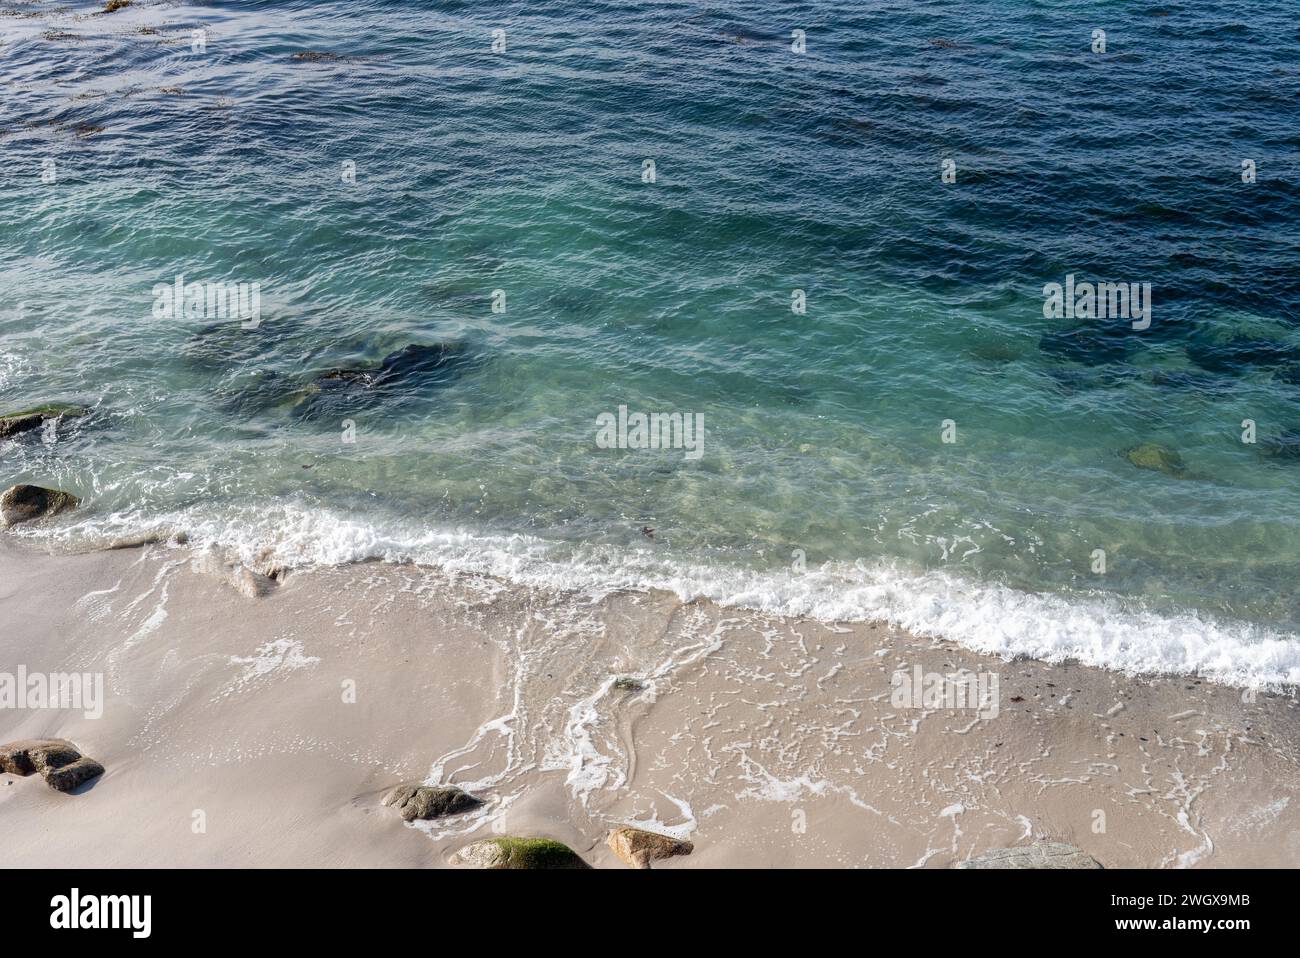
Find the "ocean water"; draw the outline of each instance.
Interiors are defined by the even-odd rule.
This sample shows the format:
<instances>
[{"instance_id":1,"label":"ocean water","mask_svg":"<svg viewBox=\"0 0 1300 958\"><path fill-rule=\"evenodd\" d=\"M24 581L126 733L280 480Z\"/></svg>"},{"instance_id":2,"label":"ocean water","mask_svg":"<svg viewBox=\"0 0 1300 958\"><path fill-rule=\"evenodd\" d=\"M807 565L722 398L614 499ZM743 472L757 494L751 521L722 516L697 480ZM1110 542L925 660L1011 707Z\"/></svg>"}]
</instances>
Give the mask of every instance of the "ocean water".
<instances>
[{"instance_id":1,"label":"ocean water","mask_svg":"<svg viewBox=\"0 0 1300 958\"><path fill-rule=\"evenodd\" d=\"M982 650L1251 684L1300 683L1300 24L1286 4L1172 2L430 3L359 2L140 3L103 15L95 4L12 3L0 12L0 413L51 401L83 403L90 414L0 444L0 480L61 486L85 500L72 520L22 534L74 547L171 522L205 541L303 566L383 556L577 589L663 588L763 610L832 620L882 618ZM1150 283L1151 320L1046 318L1043 286L1079 280ZM597 422L622 408L703 418L698 459L686 449L602 448ZM259 321L156 308L179 275L188 283L259 284ZM1150 442L1178 456L1167 471L1134 466L1125 451ZM408 345L427 347L418 362L384 361Z\"/></svg>"}]
</instances>

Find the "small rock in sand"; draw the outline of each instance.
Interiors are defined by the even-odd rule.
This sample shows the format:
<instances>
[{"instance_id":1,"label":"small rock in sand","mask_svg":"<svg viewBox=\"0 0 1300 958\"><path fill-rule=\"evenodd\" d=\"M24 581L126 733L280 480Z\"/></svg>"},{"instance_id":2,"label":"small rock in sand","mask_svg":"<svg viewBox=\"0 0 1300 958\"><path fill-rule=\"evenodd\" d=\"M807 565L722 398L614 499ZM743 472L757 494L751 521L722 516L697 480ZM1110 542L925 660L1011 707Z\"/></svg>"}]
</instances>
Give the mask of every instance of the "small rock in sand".
<instances>
[{"instance_id":1,"label":"small rock in sand","mask_svg":"<svg viewBox=\"0 0 1300 958\"><path fill-rule=\"evenodd\" d=\"M660 860L679 855L689 855L693 850L693 843L631 826L622 826L611 831L607 840L608 845L622 861L633 868L644 869L650 868L651 861Z\"/></svg>"},{"instance_id":2,"label":"small rock in sand","mask_svg":"<svg viewBox=\"0 0 1300 958\"><path fill-rule=\"evenodd\" d=\"M260 598L270 593L274 587L274 579L241 565L235 567L228 577L229 584L239 592L249 598Z\"/></svg>"},{"instance_id":3,"label":"small rock in sand","mask_svg":"<svg viewBox=\"0 0 1300 958\"><path fill-rule=\"evenodd\" d=\"M47 784L52 788L59 791L70 791L87 781L103 774L105 770L103 766L94 760L84 756L72 762L54 769L47 769L42 774Z\"/></svg>"},{"instance_id":4,"label":"small rock in sand","mask_svg":"<svg viewBox=\"0 0 1300 958\"><path fill-rule=\"evenodd\" d=\"M42 771L47 768L69 763L81 757L79 751L68 741L57 739L41 739L39 740L20 740L0 746L0 771L20 776L25 776Z\"/></svg>"},{"instance_id":5,"label":"small rock in sand","mask_svg":"<svg viewBox=\"0 0 1300 958\"><path fill-rule=\"evenodd\" d=\"M502 837L475 842L463 848L451 857L451 865L482 869L585 869L591 867L564 844L550 839Z\"/></svg>"},{"instance_id":6,"label":"small rock in sand","mask_svg":"<svg viewBox=\"0 0 1300 958\"><path fill-rule=\"evenodd\" d=\"M0 771L24 777L39 772L50 787L60 791L69 791L104 772L103 765L82 755L72 743L58 739L16 741L0 746Z\"/></svg>"},{"instance_id":7,"label":"small rock in sand","mask_svg":"<svg viewBox=\"0 0 1300 958\"><path fill-rule=\"evenodd\" d=\"M404 821L424 820L456 814L481 805L482 801L454 786L432 786L404 784L395 787L382 800L383 805L396 807Z\"/></svg>"}]
</instances>

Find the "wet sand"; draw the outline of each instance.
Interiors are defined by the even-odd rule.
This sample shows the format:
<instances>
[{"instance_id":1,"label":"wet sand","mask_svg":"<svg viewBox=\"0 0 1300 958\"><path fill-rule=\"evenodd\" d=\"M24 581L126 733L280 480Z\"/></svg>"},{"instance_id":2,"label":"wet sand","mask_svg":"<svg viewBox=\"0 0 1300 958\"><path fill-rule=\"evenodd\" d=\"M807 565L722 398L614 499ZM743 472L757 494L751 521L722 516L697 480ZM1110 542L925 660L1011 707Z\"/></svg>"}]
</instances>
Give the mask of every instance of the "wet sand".
<instances>
[{"instance_id":1,"label":"wet sand","mask_svg":"<svg viewBox=\"0 0 1300 958\"><path fill-rule=\"evenodd\" d=\"M1300 718L1293 697L1243 692L1190 679L1132 677L1075 665L1002 660L883 626L782 619L657 592L593 597L533 591L493 579L379 563L289 573L265 596L253 599L232 588L220 561L177 545L52 556L11 540L0 543L0 671L104 673L103 717L66 710L0 710L0 740L66 737L108 771L73 795L51 791L36 777L0 776L0 866L442 866L466 842L498 833L550 837L566 842L595 867L624 867L603 843L610 826L633 822L692 840L695 852L655 867L948 867L988 850L1048 838L1075 844L1107 867L1295 866L1300 863ZM890 679L918 667L926 674L965 670L997 680L997 709L927 708L897 700ZM378 798L403 780L456 784L486 801L476 812L409 827Z\"/></svg>"}]
</instances>

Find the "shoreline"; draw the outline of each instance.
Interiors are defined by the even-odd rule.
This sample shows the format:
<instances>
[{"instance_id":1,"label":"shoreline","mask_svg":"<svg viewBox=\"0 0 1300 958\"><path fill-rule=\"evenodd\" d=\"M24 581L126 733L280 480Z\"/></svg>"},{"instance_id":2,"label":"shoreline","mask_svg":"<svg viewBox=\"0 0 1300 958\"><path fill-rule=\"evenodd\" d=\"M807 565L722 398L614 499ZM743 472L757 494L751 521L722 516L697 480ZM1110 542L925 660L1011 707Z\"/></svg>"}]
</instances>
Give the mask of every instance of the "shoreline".
<instances>
[{"instance_id":1,"label":"shoreline","mask_svg":"<svg viewBox=\"0 0 1300 958\"><path fill-rule=\"evenodd\" d=\"M202 507L154 514L81 512L74 521L19 527L15 540L62 555L166 540L178 531L195 549L206 548L250 566L296 571L383 562L505 581L520 589L582 593L597 598L626 591L668 591L685 601L708 600L741 613L854 624L882 622L920 636L950 640L975 653L1086 665L1133 675L1192 676L1232 687L1287 692L1300 688L1300 637L1276 624L1221 617L1197 608L1151 606L1139 597L1094 589L1017 586L977 577L957 566L925 569L888 558L799 562L801 566L746 564L766 548L743 553L694 554L629 530L627 538L579 542L505 530L427 526L388 516L292 501L285 503L248 503L232 511ZM786 547L767 543L779 556Z\"/></svg>"},{"instance_id":2,"label":"shoreline","mask_svg":"<svg viewBox=\"0 0 1300 958\"><path fill-rule=\"evenodd\" d=\"M1292 747L1300 720L1291 697L1250 693L1188 677L1136 677L1071 663L1004 660L882 624L828 623L769 615L658 592L621 592L599 599L411 565L374 562L288 573L243 592L228 568L189 548L153 546L52 556L11 540L0 543L1 660L34 672L102 672L107 696L99 720L65 710L0 710L0 740L66 738L104 765L107 773L74 795L55 793L35 780L0 774L0 817L8 834L0 859L13 866L443 866L468 842L505 833L558 839L596 867L624 867L604 843L609 829L628 822L692 841L695 851L655 867L949 867L990 850L1050 839L1075 845L1106 867L1293 866L1300 862L1300 764ZM893 675L919 668L924 675L996 675L997 710L899 705ZM402 781L457 785L485 801L476 811L407 826L379 798Z\"/></svg>"}]
</instances>

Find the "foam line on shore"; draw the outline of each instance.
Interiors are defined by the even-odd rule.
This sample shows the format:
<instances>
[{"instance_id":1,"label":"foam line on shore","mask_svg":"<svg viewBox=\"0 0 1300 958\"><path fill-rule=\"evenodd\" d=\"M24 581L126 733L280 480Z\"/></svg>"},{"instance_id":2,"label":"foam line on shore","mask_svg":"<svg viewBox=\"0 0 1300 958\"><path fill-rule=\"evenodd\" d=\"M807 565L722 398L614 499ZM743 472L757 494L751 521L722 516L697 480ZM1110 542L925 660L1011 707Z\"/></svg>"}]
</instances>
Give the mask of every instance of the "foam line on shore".
<instances>
[{"instance_id":1,"label":"foam line on shore","mask_svg":"<svg viewBox=\"0 0 1300 958\"><path fill-rule=\"evenodd\" d=\"M495 577L532 588L583 592L597 597L624 590L673 592L684 601L700 598L768 614L830 622L886 622L916 634L948 639L978 652L1006 657L1025 656L1049 662L1071 661L1132 674L1186 674L1237 687L1276 688L1300 684L1300 637L1248 623L1228 621L1190 612L1167 615L1141 608L1137 603L1104 593L1072 596L1019 591L997 583L979 583L949 571L911 571L889 562L832 562L797 575L789 569L759 570L671 556L655 545L621 547L557 542L526 535L486 535L469 529L431 530L398 522L384 523L313 507L283 504L263 509L246 507L223 512L199 507L162 515L115 514L24 533L56 547L77 548L164 527L187 530L192 548L221 548L249 562L265 559L269 548L280 567L332 566L373 559L438 567L450 572Z\"/></svg>"}]
</instances>

